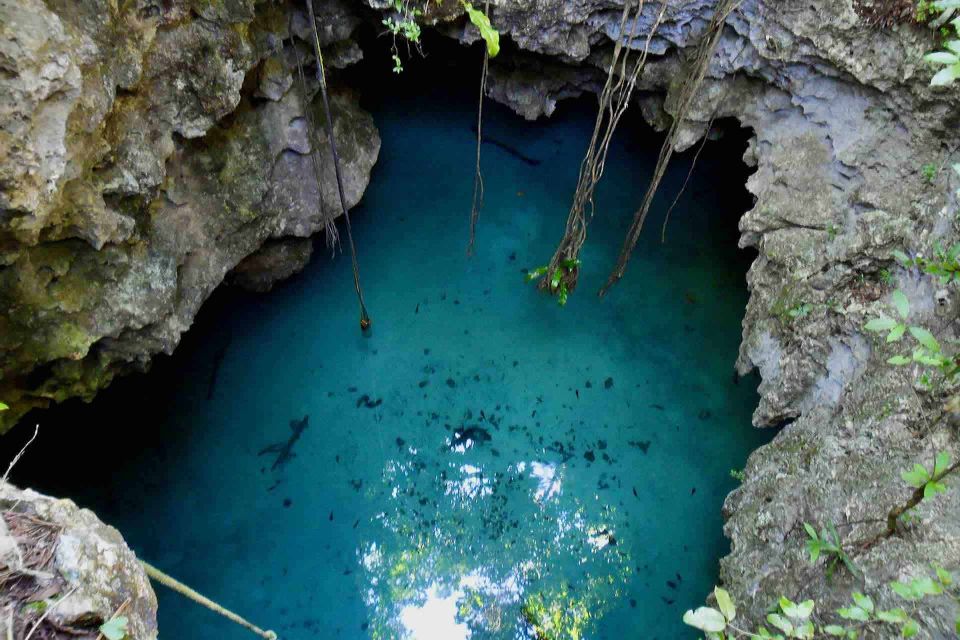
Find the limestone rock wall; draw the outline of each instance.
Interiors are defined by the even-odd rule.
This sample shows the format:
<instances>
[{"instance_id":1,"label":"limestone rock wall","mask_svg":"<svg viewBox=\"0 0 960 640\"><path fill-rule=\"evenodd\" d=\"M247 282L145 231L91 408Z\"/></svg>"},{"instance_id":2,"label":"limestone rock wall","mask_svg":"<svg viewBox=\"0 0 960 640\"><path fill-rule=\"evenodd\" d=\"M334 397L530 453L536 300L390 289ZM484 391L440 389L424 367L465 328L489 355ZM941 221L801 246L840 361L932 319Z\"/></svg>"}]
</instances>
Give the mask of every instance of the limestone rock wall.
<instances>
[{"instance_id":1,"label":"limestone rock wall","mask_svg":"<svg viewBox=\"0 0 960 640\"><path fill-rule=\"evenodd\" d=\"M0 0L0 310L0 396L12 409L0 415L0 432L30 408L76 396L89 399L116 375L146 365L153 354L172 351L203 302L231 269L270 238L307 237L323 228L323 220L340 210L326 140L317 141L322 159L322 208L314 179L304 113L307 108L319 124L325 117L312 80L306 105L293 79L294 60L288 30L292 26L303 61L310 63L306 18L298 6L267 0L147 0L119 3L102 0ZM350 205L361 198L380 147L376 126L348 91L335 87L332 101ZM317 2L323 46L329 49L331 68L348 64L362 55L349 37L360 20L346 0Z\"/></svg>"},{"instance_id":2,"label":"limestone rock wall","mask_svg":"<svg viewBox=\"0 0 960 640\"><path fill-rule=\"evenodd\" d=\"M26 638L33 626L38 625L34 637L50 638L97 637L99 626L119 613L127 618L127 637L133 640L155 640L157 636L157 601L146 573L117 530L103 523L89 510L81 509L70 500L59 500L0 481L0 574L3 578L0 602L11 617L5 615L0 627L5 637ZM7 621L12 621L13 629L6 629ZM42 608L26 604L45 603Z\"/></svg>"}]
</instances>

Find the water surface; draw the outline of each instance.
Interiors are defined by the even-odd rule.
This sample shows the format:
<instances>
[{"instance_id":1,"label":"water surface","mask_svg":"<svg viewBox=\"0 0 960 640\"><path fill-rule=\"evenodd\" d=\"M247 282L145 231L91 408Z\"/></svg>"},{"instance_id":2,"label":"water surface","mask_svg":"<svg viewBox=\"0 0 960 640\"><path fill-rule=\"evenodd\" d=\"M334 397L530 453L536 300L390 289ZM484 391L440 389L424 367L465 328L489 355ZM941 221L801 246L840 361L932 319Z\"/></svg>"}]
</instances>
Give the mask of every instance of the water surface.
<instances>
[{"instance_id":1,"label":"water surface","mask_svg":"<svg viewBox=\"0 0 960 640\"><path fill-rule=\"evenodd\" d=\"M594 295L615 260L629 217L641 199L662 138L632 120L618 134L598 195L579 288L565 309L524 281L524 272L547 261L561 233L595 109L591 99L562 104L551 121L530 124L488 103L485 133L521 152L526 160L488 143L482 151L486 192L474 259L465 259L473 154L473 83L418 81L415 66L385 91L364 96L381 130L383 146L370 189L354 214L354 230L374 331L361 337L347 256L329 260L321 248L306 271L263 297L226 291L214 295L174 358L161 358L151 374L119 382L90 406L75 404L32 416L43 423L41 440L16 471L15 481L76 499L119 528L140 555L219 602L288 639L323 638L509 639L541 638L672 638L692 636L679 620L715 584L718 558L726 551L719 508L735 482L729 475L766 436L749 427L756 400L756 379L734 380L733 369L747 294L744 277L750 257L736 250L736 220L745 208L740 137L709 144L660 244L660 220L686 176L691 154L679 157L666 179L625 279L602 301ZM245 639L248 633L158 587L163 637Z\"/></svg>"}]
</instances>

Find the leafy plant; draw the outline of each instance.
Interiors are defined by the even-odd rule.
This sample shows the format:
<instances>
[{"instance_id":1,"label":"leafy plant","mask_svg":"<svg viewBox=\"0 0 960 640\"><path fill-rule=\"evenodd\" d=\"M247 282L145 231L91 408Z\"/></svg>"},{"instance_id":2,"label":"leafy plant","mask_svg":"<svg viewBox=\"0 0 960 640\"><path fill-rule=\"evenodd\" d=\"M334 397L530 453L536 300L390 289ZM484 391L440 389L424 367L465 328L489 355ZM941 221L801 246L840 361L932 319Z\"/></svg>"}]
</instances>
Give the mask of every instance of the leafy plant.
<instances>
[{"instance_id":1,"label":"leafy plant","mask_svg":"<svg viewBox=\"0 0 960 640\"><path fill-rule=\"evenodd\" d=\"M745 474L743 470L735 469L730 469L730 477L741 482L743 482L745 478Z\"/></svg>"},{"instance_id":2,"label":"leafy plant","mask_svg":"<svg viewBox=\"0 0 960 640\"><path fill-rule=\"evenodd\" d=\"M684 623L707 633L710 638L722 637L715 634L722 634L736 617L736 609L732 599L727 591L719 587L715 587L714 594L719 608L705 607L700 607L695 610L688 610L683 616Z\"/></svg>"},{"instance_id":3,"label":"leafy plant","mask_svg":"<svg viewBox=\"0 0 960 640\"><path fill-rule=\"evenodd\" d=\"M949 21L952 31L947 27L942 33L944 40L943 45L946 50L936 51L928 54L923 58L929 63L943 67L932 77L930 86L950 86L960 75L960 40L956 37L960 29L960 16ZM950 11L960 8L960 0L934 0L931 7L940 12ZM924 8L924 16L928 16L928 9Z\"/></svg>"},{"instance_id":4,"label":"leafy plant","mask_svg":"<svg viewBox=\"0 0 960 640\"><path fill-rule=\"evenodd\" d=\"M951 470L950 464L951 456L946 450L936 453L932 474L922 465L917 462L911 470L901 472L901 478L911 486L918 489L923 489L923 499L929 499L940 493L946 492L947 488L944 480Z\"/></svg>"},{"instance_id":5,"label":"leafy plant","mask_svg":"<svg viewBox=\"0 0 960 640\"><path fill-rule=\"evenodd\" d=\"M125 616L115 616L100 626L99 631L109 640L122 640L127 637L128 629L128 618Z\"/></svg>"},{"instance_id":6,"label":"leafy plant","mask_svg":"<svg viewBox=\"0 0 960 640\"><path fill-rule=\"evenodd\" d=\"M793 319L797 319L805 317L809 314L812 309L812 305L808 303L801 303L787 310L787 315Z\"/></svg>"},{"instance_id":7,"label":"leafy plant","mask_svg":"<svg viewBox=\"0 0 960 640\"><path fill-rule=\"evenodd\" d=\"M489 57L493 58L498 54L500 49L499 38L499 32L492 26L488 16L483 12L473 7L473 5L465 0L461 0L461 3L465 9L472 24L477 28L480 33L481 37L485 40Z\"/></svg>"},{"instance_id":8,"label":"leafy plant","mask_svg":"<svg viewBox=\"0 0 960 640\"><path fill-rule=\"evenodd\" d=\"M907 329L905 322L909 315L910 309L909 302L905 295L902 291L898 290L893 292L892 297L892 302L895 310L900 319L899 321L881 312L879 317L868 321L864 328L869 331L878 333L887 332L886 341L889 343L899 341L903 336Z\"/></svg>"},{"instance_id":9,"label":"leafy plant","mask_svg":"<svg viewBox=\"0 0 960 640\"><path fill-rule=\"evenodd\" d=\"M830 523L818 533L813 526L806 522L802 524L808 536L806 544L812 564L817 562L822 554L826 559L826 574L829 579L840 565L845 566L855 577L861 573L844 549L841 538L834 525Z\"/></svg>"},{"instance_id":10,"label":"leafy plant","mask_svg":"<svg viewBox=\"0 0 960 640\"><path fill-rule=\"evenodd\" d=\"M383 19L382 23L393 38L391 57L394 63L393 72L398 73L404 71L397 43L399 37L406 41L408 45L413 44L419 51L421 35L421 28L415 19L423 14L421 9L410 6L410 0L393 0L393 9L395 14Z\"/></svg>"},{"instance_id":11,"label":"leafy plant","mask_svg":"<svg viewBox=\"0 0 960 640\"><path fill-rule=\"evenodd\" d=\"M937 165L934 163L929 163L924 165L921 169L922 175L927 181L927 182L932 184L934 182L939 171Z\"/></svg>"},{"instance_id":12,"label":"leafy plant","mask_svg":"<svg viewBox=\"0 0 960 640\"><path fill-rule=\"evenodd\" d=\"M581 259L566 259L561 261L550 276L548 283L550 291L557 293L557 300L559 305L564 306L568 300L569 290L564 277L580 267L581 263ZM545 265L531 270L526 276L527 281L532 281L540 278L546 276L549 270L549 265Z\"/></svg>"},{"instance_id":13,"label":"leafy plant","mask_svg":"<svg viewBox=\"0 0 960 640\"><path fill-rule=\"evenodd\" d=\"M960 282L960 242L953 245L948 249L944 248L941 243L937 242L934 249L932 258L928 259L921 254L911 257L900 251L893 251L893 257L905 267L916 267L925 273L937 278L942 285L948 285L952 283Z\"/></svg>"},{"instance_id":14,"label":"leafy plant","mask_svg":"<svg viewBox=\"0 0 960 640\"><path fill-rule=\"evenodd\" d=\"M0 411L5 411L9 409L8 405L2 402L0 402Z\"/></svg>"}]
</instances>

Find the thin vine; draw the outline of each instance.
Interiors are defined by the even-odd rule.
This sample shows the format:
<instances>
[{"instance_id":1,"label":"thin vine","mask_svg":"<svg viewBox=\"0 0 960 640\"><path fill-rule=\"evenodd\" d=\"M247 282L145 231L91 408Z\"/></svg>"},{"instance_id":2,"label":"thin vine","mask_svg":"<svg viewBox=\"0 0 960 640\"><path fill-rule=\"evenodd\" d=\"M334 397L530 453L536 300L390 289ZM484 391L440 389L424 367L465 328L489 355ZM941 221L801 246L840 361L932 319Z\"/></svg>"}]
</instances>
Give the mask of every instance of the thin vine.
<instances>
[{"instance_id":1,"label":"thin vine","mask_svg":"<svg viewBox=\"0 0 960 640\"><path fill-rule=\"evenodd\" d=\"M371 327L371 321L365 305L360 282L359 269L355 246L352 236L351 224L344 190L340 164L334 133L333 113L330 105L317 24L312 0L305 0L313 34L313 46L317 67L317 75L326 116L326 129L333 159L339 198L345 222L351 255L354 282L360 309L360 324L361 330L366 331Z\"/></svg>"},{"instance_id":2,"label":"thin vine","mask_svg":"<svg viewBox=\"0 0 960 640\"><path fill-rule=\"evenodd\" d=\"M480 12L473 8L471 4L462 0L462 4L466 10L471 21L478 29L486 42L480 82L477 118L476 160L470 219L469 238L466 252L468 256L472 256L474 251L476 228L483 202L484 187L481 169L482 125L483 103L486 92L486 84L488 72L489 59L496 56L499 51L499 34L492 26L489 19L489 1L485 2L484 12Z\"/></svg>"}]
</instances>

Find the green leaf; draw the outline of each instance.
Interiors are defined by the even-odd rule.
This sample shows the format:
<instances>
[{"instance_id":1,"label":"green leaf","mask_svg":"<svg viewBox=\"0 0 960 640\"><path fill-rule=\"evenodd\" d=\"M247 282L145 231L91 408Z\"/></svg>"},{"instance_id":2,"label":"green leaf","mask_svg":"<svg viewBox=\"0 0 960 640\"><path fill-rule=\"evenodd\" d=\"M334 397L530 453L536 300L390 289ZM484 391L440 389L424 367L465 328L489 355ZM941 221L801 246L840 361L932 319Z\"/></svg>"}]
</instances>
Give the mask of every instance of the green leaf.
<instances>
[{"instance_id":1,"label":"green leaf","mask_svg":"<svg viewBox=\"0 0 960 640\"><path fill-rule=\"evenodd\" d=\"M939 353L942 348L931 332L921 327L911 326L909 330L911 334L920 344L933 353Z\"/></svg>"},{"instance_id":2,"label":"green leaf","mask_svg":"<svg viewBox=\"0 0 960 640\"><path fill-rule=\"evenodd\" d=\"M814 608L814 602L811 598L796 605L796 614L790 617L804 620L810 617Z\"/></svg>"},{"instance_id":3,"label":"green leaf","mask_svg":"<svg viewBox=\"0 0 960 640\"><path fill-rule=\"evenodd\" d=\"M898 324L891 330L886 339L886 342L889 343L899 341L903 336L906 330L906 327L903 323Z\"/></svg>"},{"instance_id":4,"label":"green leaf","mask_svg":"<svg viewBox=\"0 0 960 640\"><path fill-rule=\"evenodd\" d=\"M939 478L946 470L949 466L951 457L948 451L943 451L936 453L934 469L932 476L935 478Z\"/></svg>"},{"instance_id":5,"label":"green leaf","mask_svg":"<svg viewBox=\"0 0 960 640\"><path fill-rule=\"evenodd\" d=\"M488 55L492 58L497 56L500 50L499 37L499 32L493 28L488 16L480 10L474 8L471 3L461 0L461 2L468 14L470 20L478 30L481 36L486 42Z\"/></svg>"},{"instance_id":6,"label":"green leaf","mask_svg":"<svg viewBox=\"0 0 960 640\"><path fill-rule=\"evenodd\" d=\"M908 317L910 310L909 302L903 291L899 290L894 291L891 297L892 302L897 312L901 318L905 319Z\"/></svg>"},{"instance_id":7,"label":"green leaf","mask_svg":"<svg viewBox=\"0 0 960 640\"><path fill-rule=\"evenodd\" d=\"M868 612L858 606L851 607L838 609L838 613L842 618L847 619L855 620L860 622L864 622L868 621L870 617Z\"/></svg>"},{"instance_id":8,"label":"green leaf","mask_svg":"<svg viewBox=\"0 0 960 640\"><path fill-rule=\"evenodd\" d=\"M891 589L898 595L904 599L911 600L919 599L921 596L916 595L913 590L909 585L898 581L895 581L890 584Z\"/></svg>"},{"instance_id":9,"label":"green leaf","mask_svg":"<svg viewBox=\"0 0 960 640\"><path fill-rule=\"evenodd\" d=\"M903 627L901 631L902 637L906 638L910 638L916 636L919 631L919 626L917 622L911 619L906 622Z\"/></svg>"},{"instance_id":10,"label":"green leaf","mask_svg":"<svg viewBox=\"0 0 960 640\"><path fill-rule=\"evenodd\" d=\"M789 617L793 618L797 617L796 614L797 605L790 600L782 596L779 599L779 604L781 611Z\"/></svg>"},{"instance_id":11,"label":"green leaf","mask_svg":"<svg viewBox=\"0 0 960 640\"><path fill-rule=\"evenodd\" d=\"M552 289L557 289L562 279L563 274L561 268L556 268L551 278L550 285Z\"/></svg>"},{"instance_id":12,"label":"green leaf","mask_svg":"<svg viewBox=\"0 0 960 640\"><path fill-rule=\"evenodd\" d=\"M874 604L871 598L859 592L853 592L852 597L856 605L868 613L872 613L874 610Z\"/></svg>"},{"instance_id":13,"label":"green leaf","mask_svg":"<svg viewBox=\"0 0 960 640\"><path fill-rule=\"evenodd\" d=\"M866 323L865 328L867 331L878 332L889 331L895 328L899 323L893 319L882 315L881 317L873 319Z\"/></svg>"},{"instance_id":14,"label":"green leaf","mask_svg":"<svg viewBox=\"0 0 960 640\"><path fill-rule=\"evenodd\" d=\"M733 621L736 616L736 609L732 599L727 591L719 587L715 587L714 594L721 612L727 621L728 622Z\"/></svg>"},{"instance_id":15,"label":"green leaf","mask_svg":"<svg viewBox=\"0 0 960 640\"><path fill-rule=\"evenodd\" d=\"M794 628L792 623L781 615L775 613L767 614L767 621L772 625L789 636L793 633Z\"/></svg>"},{"instance_id":16,"label":"green leaf","mask_svg":"<svg viewBox=\"0 0 960 640\"><path fill-rule=\"evenodd\" d=\"M906 365L910 363L911 359L905 356L901 355L895 355L888 359L887 363L898 366Z\"/></svg>"},{"instance_id":17,"label":"green leaf","mask_svg":"<svg viewBox=\"0 0 960 640\"><path fill-rule=\"evenodd\" d=\"M804 522L803 526L809 536L813 540L818 540L818 536L813 526L808 523Z\"/></svg>"},{"instance_id":18,"label":"green leaf","mask_svg":"<svg viewBox=\"0 0 960 640\"><path fill-rule=\"evenodd\" d=\"M925 486L930 479L930 477L926 469L918 463L916 463L912 470L900 472L901 478L911 486L918 488Z\"/></svg>"},{"instance_id":19,"label":"green leaf","mask_svg":"<svg viewBox=\"0 0 960 640\"><path fill-rule=\"evenodd\" d=\"M708 607L700 607L695 610L688 610L683 616L683 622L688 625L706 632L721 632L725 630L726 626L726 621L722 613L715 609Z\"/></svg>"},{"instance_id":20,"label":"green leaf","mask_svg":"<svg viewBox=\"0 0 960 640\"><path fill-rule=\"evenodd\" d=\"M548 266L542 266L534 269L529 272L526 276L526 278L528 281L536 279L545 275L548 269Z\"/></svg>"},{"instance_id":21,"label":"green leaf","mask_svg":"<svg viewBox=\"0 0 960 640\"><path fill-rule=\"evenodd\" d=\"M940 595L943 591L942 587L927 576L913 580L910 585L913 592L921 597L925 595Z\"/></svg>"},{"instance_id":22,"label":"green leaf","mask_svg":"<svg viewBox=\"0 0 960 640\"><path fill-rule=\"evenodd\" d=\"M924 61L940 64L946 64L948 65L957 63L960 59L954 54L943 51L939 51L937 52L931 53L924 56Z\"/></svg>"},{"instance_id":23,"label":"green leaf","mask_svg":"<svg viewBox=\"0 0 960 640\"><path fill-rule=\"evenodd\" d=\"M931 481L925 485L923 499L929 499L940 493L945 493L947 490L947 486L943 483Z\"/></svg>"},{"instance_id":24,"label":"green leaf","mask_svg":"<svg viewBox=\"0 0 960 640\"><path fill-rule=\"evenodd\" d=\"M932 86L947 86L953 83L956 79L960 70L957 65L950 65L952 66L945 67L932 77L930 84Z\"/></svg>"},{"instance_id":25,"label":"green leaf","mask_svg":"<svg viewBox=\"0 0 960 640\"><path fill-rule=\"evenodd\" d=\"M934 565L935 572L941 584L948 587L952 585L953 581L952 575L947 571L938 565Z\"/></svg>"},{"instance_id":26,"label":"green leaf","mask_svg":"<svg viewBox=\"0 0 960 640\"><path fill-rule=\"evenodd\" d=\"M905 266L913 262L911 258L907 254L902 251L898 250L894 250L891 254L894 259L900 263Z\"/></svg>"},{"instance_id":27,"label":"green leaf","mask_svg":"<svg viewBox=\"0 0 960 640\"><path fill-rule=\"evenodd\" d=\"M846 635L846 630L844 627L837 625L828 625L825 627L823 627L822 631L827 634L831 636L838 637L842 637Z\"/></svg>"},{"instance_id":28,"label":"green leaf","mask_svg":"<svg viewBox=\"0 0 960 640\"><path fill-rule=\"evenodd\" d=\"M117 616L112 618L99 627L100 632L109 640L123 640L127 635L128 618L125 616Z\"/></svg>"},{"instance_id":29,"label":"green leaf","mask_svg":"<svg viewBox=\"0 0 960 640\"><path fill-rule=\"evenodd\" d=\"M0 402L0 411L5 411L9 409L8 405L2 402Z\"/></svg>"},{"instance_id":30,"label":"green leaf","mask_svg":"<svg viewBox=\"0 0 960 640\"><path fill-rule=\"evenodd\" d=\"M807 541L807 546L810 556L810 564L816 563L822 550L822 544L819 539L815 540L812 539Z\"/></svg>"},{"instance_id":31,"label":"green leaf","mask_svg":"<svg viewBox=\"0 0 960 640\"><path fill-rule=\"evenodd\" d=\"M908 620L908 614L904 609L900 608L879 611L877 615L878 619L884 622L898 624L902 624Z\"/></svg>"}]
</instances>

